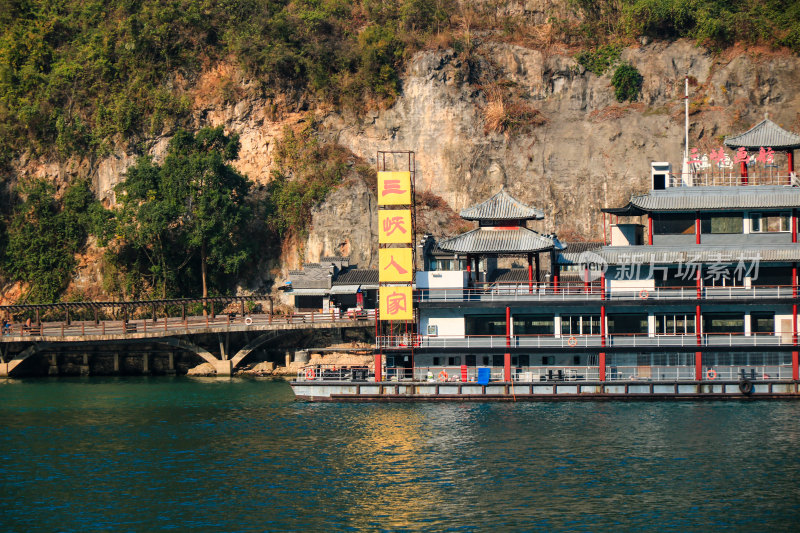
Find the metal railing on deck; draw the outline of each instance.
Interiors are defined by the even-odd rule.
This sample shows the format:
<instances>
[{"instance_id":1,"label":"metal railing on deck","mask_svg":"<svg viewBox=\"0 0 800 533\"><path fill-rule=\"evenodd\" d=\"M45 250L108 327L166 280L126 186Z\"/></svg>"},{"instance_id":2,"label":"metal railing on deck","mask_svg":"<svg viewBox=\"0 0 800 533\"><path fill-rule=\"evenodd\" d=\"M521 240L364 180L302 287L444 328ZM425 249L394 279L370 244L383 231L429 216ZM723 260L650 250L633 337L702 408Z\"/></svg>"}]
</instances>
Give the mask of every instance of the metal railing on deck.
<instances>
[{"instance_id":1,"label":"metal railing on deck","mask_svg":"<svg viewBox=\"0 0 800 533\"><path fill-rule=\"evenodd\" d=\"M388 367L383 371L384 381L399 382L473 383L477 381L479 367L467 367L465 371L459 366L420 366L413 368L396 368ZM556 382L597 382L600 378L599 366L527 366L511 368L512 381L523 383ZM696 370L694 366L682 365L673 366L661 365L645 365L629 366L607 365L605 380L610 382L619 381L696 381ZM792 378L792 367L788 365L749 365L723 366L704 366L700 376L703 381L737 381L743 379L754 381L775 380L787 380ZM500 367L490 367L490 381L504 382L504 369Z\"/></svg>"},{"instance_id":2,"label":"metal railing on deck","mask_svg":"<svg viewBox=\"0 0 800 533\"><path fill-rule=\"evenodd\" d=\"M470 335L458 336L438 335L434 336L414 335L382 336L376 337L376 348L395 349L430 348L570 348L603 348L603 338L599 335L564 335L522 335L510 336L510 343L505 335ZM698 335L691 333L683 335L612 334L606 336L605 347L684 347L688 348L713 346L740 347L763 347L789 345L793 344L792 333L782 334L707 333Z\"/></svg>"},{"instance_id":3,"label":"metal railing on deck","mask_svg":"<svg viewBox=\"0 0 800 533\"><path fill-rule=\"evenodd\" d=\"M451 302L538 301L552 302L556 301L647 300L698 300L698 288L689 286L675 287L627 287L623 289L614 289L603 292L597 283L586 286L581 284L559 285L536 283L515 283L511 284L497 283L481 287L462 289L417 289L414 296L417 302ZM797 297L797 288L790 285L771 285L769 286L734 287L701 287L699 296L701 300L775 299Z\"/></svg>"}]
</instances>

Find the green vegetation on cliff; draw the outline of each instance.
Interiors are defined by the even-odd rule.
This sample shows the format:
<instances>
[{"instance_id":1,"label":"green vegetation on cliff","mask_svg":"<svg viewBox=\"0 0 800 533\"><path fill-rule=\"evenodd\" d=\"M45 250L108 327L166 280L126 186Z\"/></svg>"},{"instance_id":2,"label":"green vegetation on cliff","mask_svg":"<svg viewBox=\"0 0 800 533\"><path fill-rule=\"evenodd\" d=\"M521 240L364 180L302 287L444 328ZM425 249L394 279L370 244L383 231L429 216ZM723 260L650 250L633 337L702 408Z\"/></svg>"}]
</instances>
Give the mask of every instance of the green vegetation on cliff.
<instances>
[{"instance_id":1,"label":"green vegetation on cliff","mask_svg":"<svg viewBox=\"0 0 800 533\"><path fill-rule=\"evenodd\" d=\"M6 276L23 282L26 286L23 301L37 303L46 303L57 301L73 276L77 265L75 255L83 250L89 234L102 235L107 231L109 215L95 199L86 181L78 181L67 188L60 201L55 199L55 188L51 182L40 179L22 184L17 192L24 198L17 206L8 228L3 269Z\"/></svg>"},{"instance_id":2,"label":"green vegetation on cliff","mask_svg":"<svg viewBox=\"0 0 800 533\"><path fill-rule=\"evenodd\" d=\"M105 266L108 291L126 295L188 295L229 288L231 276L255 255L242 236L249 223L280 238L304 235L313 208L354 169L366 176L345 149L318 141L311 121L301 131L288 129L278 146L275 179L267 188L264 217L250 217L252 206L244 202L250 184L228 165L238 150L238 139L224 136L220 130L182 131L193 123L190 93L200 75L221 60L238 62L252 92L292 111L321 105L355 110L391 104L402 89L401 73L410 54L426 46L453 47L465 65L466 79L488 95L485 116L487 131L510 133L539 124L544 120L523 96L495 80L481 78L476 43L497 38L523 41L538 30L511 2L468 2L445 0L0 0L0 181L15 182L9 163L25 151L60 161L77 155L90 168L100 156L121 144L129 152L141 154L155 135L174 136L163 166L141 157L119 191L120 207ZM642 77L625 65L617 66L622 48L643 36L657 39L690 38L717 49L739 42L788 47L800 53L800 3L790 0L564 0L580 16L552 20L552 36L585 49L577 59L598 76L617 68L613 83L618 99L635 99L639 94ZM44 181L30 181L8 191L10 202L3 202L0 263L5 281L25 281L28 301L57 300L76 272L76 255L85 250L88 236L95 235L101 247L108 237L108 220L112 215L94 200L87 182L77 182L61 193ZM230 84L220 83L220 96L230 103L236 97Z\"/></svg>"},{"instance_id":3,"label":"green vegetation on cliff","mask_svg":"<svg viewBox=\"0 0 800 533\"><path fill-rule=\"evenodd\" d=\"M713 47L723 47L739 42L790 47L795 52L800 52L800 3L794 0L569 0L583 15L582 23L570 29L574 38L586 43L601 42L622 37L633 38L644 36L661 39L690 38Z\"/></svg>"},{"instance_id":4,"label":"green vegetation on cliff","mask_svg":"<svg viewBox=\"0 0 800 533\"><path fill-rule=\"evenodd\" d=\"M121 209L116 213L117 243L106 257L118 272L109 281L118 285L115 292L136 296L156 288L161 296L199 294L208 296L210 284L217 291L227 289L226 274L234 280L241 265L252 257L254 242L248 238L248 225L252 208L246 203L251 182L235 170L228 162L237 159L240 146L238 136L228 136L219 128L203 128L195 134L179 130L170 142L164 163L158 166L148 157L143 157L127 172L126 179L116 188Z\"/></svg>"}]
</instances>

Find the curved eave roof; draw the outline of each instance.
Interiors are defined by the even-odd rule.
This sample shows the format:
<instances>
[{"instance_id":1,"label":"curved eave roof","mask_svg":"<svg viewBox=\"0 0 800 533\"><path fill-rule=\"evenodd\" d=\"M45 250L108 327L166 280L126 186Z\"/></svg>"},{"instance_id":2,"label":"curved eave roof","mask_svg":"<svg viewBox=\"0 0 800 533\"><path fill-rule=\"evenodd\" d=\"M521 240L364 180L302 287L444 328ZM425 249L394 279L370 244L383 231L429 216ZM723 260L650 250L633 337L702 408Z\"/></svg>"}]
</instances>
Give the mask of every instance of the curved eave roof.
<instances>
[{"instance_id":1,"label":"curved eave roof","mask_svg":"<svg viewBox=\"0 0 800 533\"><path fill-rule=\"evenodd\" d=\"M762 147L770 147L776 150L784 150L800 148L800 135L787 131L768 119L764 119L747 131L741 134L727 137L723 143L730 148L735 149L742 147L748 150L757 150Z\"/></svg>"},{"instance_id":2,"label":"curved eave roof","mask_svg":"<svg viewBox=\"0 0 800 533\"><path fill-rule=\"evenodd\" d=\"M499 254L522 253L548 251L554 248L562 248L561 244L549 237L542 236L534 231L523 227L510 229L502 229L481 227L458 236L440 242L439 247L444 251L464 254L468 253Z\"/></svg>"},{"instance_id":3,"label":"curved eave roof","mask_svg":"<svg viewBox=\"0 0 800 533\"><path fill-rule=\"evenodd\" d=\"M467 220L540 220L544 218L544 212L537 208L528 206L511 197L504 189L500 191L487 200L474 206L464 209L460 212L460 216Z\"/></svg>"},{"instance_id":4,"label":"curved eave roof","mask_svg":"<svg viewBox=\"0 0 800 533\"><path fill-rule=\"evenodd\" d=\"M684 187L655 191L645 195L633 196L627 206L620 208L604 208L603 212L619 215L635 216L651 212L746 209L775 209L800 207L800 188L784 186L735 186L733 187Z\"/></svg>"}]
</instances>

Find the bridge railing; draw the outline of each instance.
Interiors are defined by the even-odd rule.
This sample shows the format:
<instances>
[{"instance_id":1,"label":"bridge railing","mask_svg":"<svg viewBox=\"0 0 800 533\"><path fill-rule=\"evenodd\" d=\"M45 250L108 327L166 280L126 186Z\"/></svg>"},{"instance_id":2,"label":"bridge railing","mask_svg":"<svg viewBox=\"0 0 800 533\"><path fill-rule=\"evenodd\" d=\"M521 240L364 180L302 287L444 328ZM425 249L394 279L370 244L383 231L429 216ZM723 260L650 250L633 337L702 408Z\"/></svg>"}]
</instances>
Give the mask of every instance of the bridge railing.
<instances>
[{"instance_id":1,"label":"bridge railing","mask_svg":"<svg viewBox=\"0 0 800 533\"><path fill-rule=\"evenodd\" d=\"M135 334L168 335L230 327L235 326L239 329L246 329L250 327L256 329L271 325L284 324L307 324L324 323L331 324L358 321L375 321L376 310L341 312L337 310L323 313L316 312L287 314L249 314L243 315L235 313L216 315L177 317L142 318L127 320L87 320L64 322L17 323L7 322L2 331L0 342L9 342L21 339L49 337L125 336Z\"/></svg>"}]
</instances>

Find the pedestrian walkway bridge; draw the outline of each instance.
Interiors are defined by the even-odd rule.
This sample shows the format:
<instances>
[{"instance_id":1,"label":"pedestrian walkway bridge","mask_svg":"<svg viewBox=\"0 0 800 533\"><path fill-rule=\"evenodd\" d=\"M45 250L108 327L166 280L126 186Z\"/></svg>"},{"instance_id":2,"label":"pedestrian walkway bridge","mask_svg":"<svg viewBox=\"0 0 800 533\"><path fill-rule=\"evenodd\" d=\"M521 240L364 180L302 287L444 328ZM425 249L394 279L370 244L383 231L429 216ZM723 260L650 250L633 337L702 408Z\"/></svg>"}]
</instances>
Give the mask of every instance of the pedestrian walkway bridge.
<instances>
[{"instance_id":1,"label":"pedestrian walkway bridge","mask_svg":"<svg viewBox=\"0 0 800 533\"><path fill-rule=\"evenodd\" d=\"M214 366L218 375L228 375L253 351L286 334L299 331L370 327L375 323L375 310L367 310L355 312L303 313L288 315L269 313L247 313L248 308L256 307L250 298L206 298L124 302L82 302L36 305L0 306L0 313L4 318L3 332L0 336L0 377L10 375L22 362L38 353L78 345L130 345L137 344L160 345L170 348L192 352ZM190 316L187 312L193 307L200 310L205 308L207 314ZM224 313L216 314L215 307Z\"/></svg>"}]
</instances>

